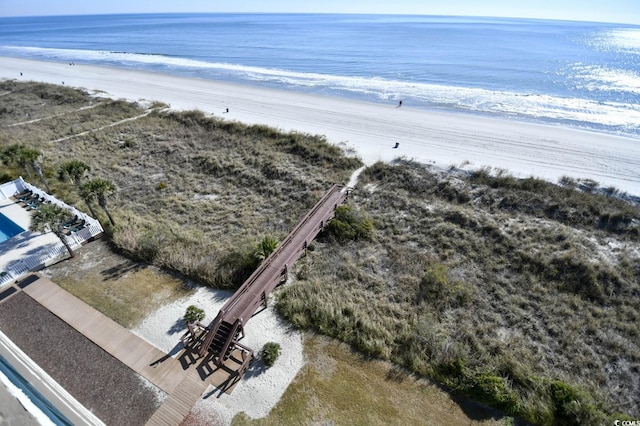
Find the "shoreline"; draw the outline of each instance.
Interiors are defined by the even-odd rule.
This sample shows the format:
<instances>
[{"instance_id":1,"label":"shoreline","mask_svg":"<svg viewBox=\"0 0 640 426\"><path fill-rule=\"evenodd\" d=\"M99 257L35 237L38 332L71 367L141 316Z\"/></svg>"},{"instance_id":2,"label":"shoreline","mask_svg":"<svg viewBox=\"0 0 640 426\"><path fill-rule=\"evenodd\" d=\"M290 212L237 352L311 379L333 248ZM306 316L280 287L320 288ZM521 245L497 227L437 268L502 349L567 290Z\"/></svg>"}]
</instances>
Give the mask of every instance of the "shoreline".
<instances>
[{"instance_id":1,"label":"shoreline","mask_svg":"<svg viewBox=\"0 0 640 426\"><path fill-rule=\"evenodd\" d=\"M460 113L414 109L405 104L399 109L395 103L389 105L218 81L176 76L151 72L99 66L2 57L0 78L61 84L86 90L102 96L133 101L157 101L167 103L175 110L199 110L227 120L269 126L282 130L324 135L328 141L355 153L368 165L381 161L389 162L401 157L444 168L465 164L470 170L488 166L507 170L517 177L535 176L555 182L564 175L577 179L593 179L603 186L613 186L632 195L640 195L640 140L632 138L566 127Z\"/></svg>"}]
</instances>

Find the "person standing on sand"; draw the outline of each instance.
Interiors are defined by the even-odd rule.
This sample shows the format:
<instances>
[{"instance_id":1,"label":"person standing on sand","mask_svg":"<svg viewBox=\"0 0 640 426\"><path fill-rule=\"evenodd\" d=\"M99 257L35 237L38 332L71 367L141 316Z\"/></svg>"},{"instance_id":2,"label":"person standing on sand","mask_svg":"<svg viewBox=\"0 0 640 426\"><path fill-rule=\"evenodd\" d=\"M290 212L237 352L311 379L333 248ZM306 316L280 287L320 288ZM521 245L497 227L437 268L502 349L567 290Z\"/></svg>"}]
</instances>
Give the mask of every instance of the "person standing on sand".
<instances>
[{"instance_id":1,"label":"person standing on sand","mask_svg":"<svg viewBox=\"0 0 640 426\"><path fill-rule=\"evenodd\" d=\"M398 108L402 106L403 100L399 100Z\"/></svg>"}]
</instances>

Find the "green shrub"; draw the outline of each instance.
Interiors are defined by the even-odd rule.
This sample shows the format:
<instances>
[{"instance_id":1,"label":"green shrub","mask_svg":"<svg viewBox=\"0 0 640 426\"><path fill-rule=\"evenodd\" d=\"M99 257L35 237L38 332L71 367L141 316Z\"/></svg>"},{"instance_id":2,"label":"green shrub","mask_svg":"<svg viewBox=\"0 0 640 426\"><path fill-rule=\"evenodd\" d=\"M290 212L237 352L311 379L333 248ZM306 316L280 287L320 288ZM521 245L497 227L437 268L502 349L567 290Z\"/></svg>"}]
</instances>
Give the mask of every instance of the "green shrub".
<instances>
[{"instance_id":1,"label":"green shrub","mask_svg":"<svg viewBox=\"0 0 640 426\"><path fill-rule=\"evenodd\" d=\"M267 258L277 247L279 243L278 239L270 236L266 236L258 243L257 248L255 255L258 260L261 261Z\"/></svg>"},{"instance_id":2,"label":"green shrub","mask_svg":"<svg viewBox=\"0 0 640 426\"><path fill-rule=\"evenodd\" d=\"M428 268L426 274L419 283L417 302L425 301L443 310L448 307L459 307L468 305L472 299L474 291L472 287L468 284L460 282L453 282L449 280L447 266L440 263L436 263Z\"/></svg>"},{"instance_id":3,"label":"green shrub","mask_svg":"<svg viewBox=\"0 0 640 426\"><path fill-rule=\"evenodd\" d=\"M373 235L374 226L372 221L363 214L355 211L351 207L345 206L340 206L336 209L335 216L326 227L326 232L340 242L363 240L371 240Z\"/></svg>"},{"instance_id":4,"label":"green shrub","mask_svg":"<svg viewBox=\"0 0 640 426\"><path fill-rule=\"evenodd\" d=\"M262 360L264 364L268 367L273 366L276 360L280 354L281 348L279 344L274 342L267 342L263 347L261 353Z\"/></svg>"},{"instance_id":5,"label":"green shrub","mask_svg":"<svg viewBox=\"0 0 640 426\"><path fill-rule=\"evenodd\" d=\"M605 424L605 414L594 403L592 399L587 393L560 381L552 381L549 386L549 392L554 410L554 424L561 425L604 424Z\"/></svg>"},{"instance_id":6,"label":"green shrub","mask_svg":"<svg viewBox=\"0 0 640 426\"><path fill-rule=\"evenodd\" d=\"M472 395L481 400L499 408L506 409L514 409L517 405L518 399L516 394L512 391L508 389L503 378L487 373L479 373L472 379L473 383L470 392Z\"/></svg>"},{"instance_id":7,"label":"green shrub","mask_svg":"<svg viewBox=\"0 0 640 426\"><path fill-rule=\"evenodd\" d=\"M203 309L201 309L194 305L187 306L187 308L183 318L187 323L192 324L199 321L203 320L205 317L205 313Z\"/></svg>"}]
</instances>

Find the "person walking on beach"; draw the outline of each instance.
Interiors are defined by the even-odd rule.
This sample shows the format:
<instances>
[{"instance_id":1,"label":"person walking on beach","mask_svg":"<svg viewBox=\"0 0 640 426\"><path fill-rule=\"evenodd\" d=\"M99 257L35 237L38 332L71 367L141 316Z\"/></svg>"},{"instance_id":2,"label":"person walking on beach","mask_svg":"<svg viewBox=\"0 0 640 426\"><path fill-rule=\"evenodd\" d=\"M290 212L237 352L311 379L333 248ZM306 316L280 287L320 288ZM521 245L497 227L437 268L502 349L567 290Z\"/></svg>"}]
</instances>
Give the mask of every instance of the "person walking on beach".
<instances>
[{"instance_id":1,"label":"person walking on beach","mask_svg":"<svg viewBox=\"0 0 640 426\"><path fill-rule=\"evenodd\" d=\"M398 108L402 106L403 100L399 100Z\"/></svg>"}]
</instances>

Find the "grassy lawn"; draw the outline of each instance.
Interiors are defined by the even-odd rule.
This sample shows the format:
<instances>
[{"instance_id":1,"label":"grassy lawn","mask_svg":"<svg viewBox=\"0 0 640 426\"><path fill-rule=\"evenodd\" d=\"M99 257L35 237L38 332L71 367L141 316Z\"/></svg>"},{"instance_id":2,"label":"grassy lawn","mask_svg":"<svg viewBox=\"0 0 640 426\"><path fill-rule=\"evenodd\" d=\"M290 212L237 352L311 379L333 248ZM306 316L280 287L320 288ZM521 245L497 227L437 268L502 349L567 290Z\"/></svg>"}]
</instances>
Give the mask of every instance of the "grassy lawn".
<instances>
[{"instance_id":1,"label":"grassy lawn","mask_svg":"<svg viewBox=\"0 0 640 426\"><path fill-rule=\"evenodd\" d=\"M418 379L389 363L367 359L344 344L325 337L307 334L304 343L306 364L275 407L265 419L252 420L243 414L236 416L232 424L236 426L246 425L319 424L352 425L408 425L429 423L436 424L472 424L495 425L502 424L506 418L486 407L467 401L453 401L451 396L436 385L424 379Z\"/></svg>"},{"instance_id":2,"label":"grassy lawn","mask_svg":"<svg viewBox=\"0 0 640 426\"><path fill-rule=\"evenodd\" d=\"M162 306L188 295L191 291L185 284L185 280L146 264L132 261L113 252L105 241L95 241L79 250L75 258L47 268L44 272L52 281L126 328L132 328L147 316Z\"/></svg>"}]
</instances>

